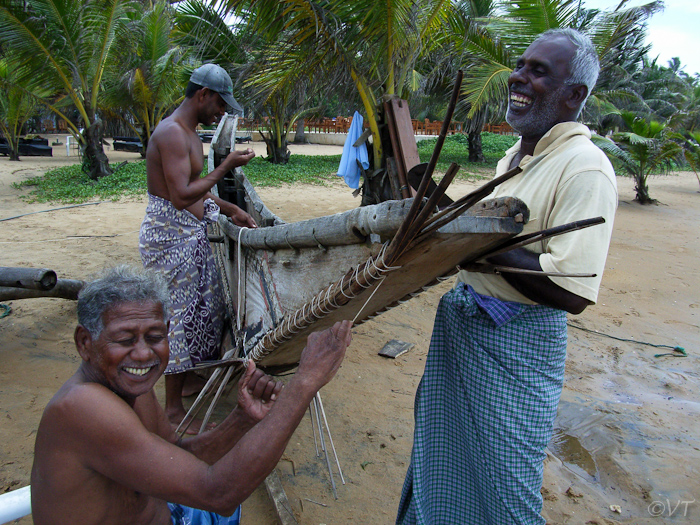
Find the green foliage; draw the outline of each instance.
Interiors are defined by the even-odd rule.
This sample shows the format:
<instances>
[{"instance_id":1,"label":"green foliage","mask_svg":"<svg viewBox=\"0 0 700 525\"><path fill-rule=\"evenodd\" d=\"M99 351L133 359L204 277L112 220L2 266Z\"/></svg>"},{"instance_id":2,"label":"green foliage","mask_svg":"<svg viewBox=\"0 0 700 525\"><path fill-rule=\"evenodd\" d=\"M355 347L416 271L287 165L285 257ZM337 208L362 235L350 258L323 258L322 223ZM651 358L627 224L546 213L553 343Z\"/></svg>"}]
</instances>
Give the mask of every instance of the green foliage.
<instances>
[{"instance_id":1,"label":"green foliage","mask_svg":"<svg viewBox=\"0 0 700 525\"><path fill-rule=\"evenodd\" d=\"M336 175L340 162L341 155L319 156L291 155L287 164L272 164L262 157L256 157L243 169L247 177L254 186L279 186L285 183L290 184L298 183L323 185L331 181L341 180Z\"/></svg>"},{"instance_id":2,"label":"green foliage","mask_svg":"<svg viewBox=\"0 0 700 525\"><path fill-rule=\"evenodd\" d=\"M12 83L24 90L66 122L71 133L80 139L86 164L90 166L91 178L96 179L110 174L108 162L102 146L101 123L97 113L105 67L118 55L125 52L116 43L120 34L128 28L128 15L133 9L134 4L126 0L93 0L89 1L59 0L32 0L32 2L0 2L0 49L10 49L26 67L24 73ZM73 120L63 106L69 99L80 117ZM32 88L39 86L41 91Z\"/></svg>"},{"instance_id":3,"label":"green foliage","mask_svg":"<svg viewBox=\"0 0 700 525\"><path fill-rule=\"evenodd\" d=\"M146 147L152 132L167 112L182 98L189 73L187 69L190 50L176 45L173 32L174 11L166 2L160 1L149 6L134 4L136 9L129 13L128 31L120 33L116 46L131 51L118 54L106 64L106 69L103 93L101 97L101 107L117 118L121 118L141 139Z\"/></svg>"},{"instance_id":4,"label":"green foliage","mask_svg":"<svg viewBox=\"0 0 700 525\"><path fill-rule=\"evenodd\" d=\"M146 182L146 170L145 161L126 164L115 171L111 176L101 178L95 181L89 178L83 171L80 164L71 165L51 170L42 176L31 178L23 182L13 183L14 187L18 189L25 187L31 188L29 195L24 197L30 202L43 202L80 203L92 200L116 200L123 197L134 197L146 195L147 191Z\"/></svg>"},{"instance_id":5,"label":"green foliage","mask_svg":"<svg viewBox=\"0 0 700 525\"><path fill-rule=\"evenodd\" d=\"M650 175L660 172L667 173L682 160L682 147L672 140L673 133L670 133L665 123L645 119L637 116L631 112L622 111L620 115L629 131L615 133L611 140L598 136L593 137L595 143L610 157L616 160L628 174L635 179L636 200L641 204L651 204L657 202L650 197L647 180Z\"/></svg>"},{"instance_id":6,"label":"green foliage","mask_svg":"<svg viewBox=\"0 0 700 525\"><path fill-rule=\"evenodd\" d=\"M444 173L452 162L462 165L458 178L466 176L476 168L488 167L493 168L504 154L506 150L513 146L518 137L485 132L481 134L483 151L486 162L475 164L468 161L468 136L463 134L456 134L446 137L436 169ZM428 162L438 139L430 139L418 142L418 150L421 161Z\"/></svg>"},{"instance_id":7,"label":"green foliage","mask_svg":"<svg viewBox=\"0 0 700 525\"><path fill-rule=\"evenodd\" d=\"M81 170L80 164L63 167L48 171L45 175L14 184L15 189L28 188L30 193L24 198L31 202L41 202L80 203L92 200L116 200L122 198L142 197L147 194L145 160L126 164L116 169L113 175L93 181ZM283 165L270 164L264 157L256 157L244 168L244 172L253 185L258 187L277 186L284 184L310 184L323 185L342 180L336 176L341 155L319 156L292 155L288 163ZM456 134L446 138L437 168L437 172L444 172L452 161L463 167L457 178L474 177L472 172L485 166L481 162L477 165L468 162L467 136ZM483 147L488 166L492 168L503 155L515 142L518 138L490 133L482 133ZM419 153L423 161L428 161L435 145L436 139L418 142ZM204 173L208 169L205 162Z\"/></svg>"},{"instance_id":8,"label":"green foliage","mask_svg":"<svg viewBox=\"0 0 700 525\"><path fill-rule=\"evenodd\" d=\"M80 203L92 200L116 200L123 197L130 198L147 195L145 160L127 164L119 168L111 176L92 181L82 170L79 164L59 168L49 171L44 175L13 184L14 187L20 189L25 187L30 189L29 195L24 197L30 202L43 202ZM274 165L269 163L262 157L255 158L244 168L246 175L253 185L260 187L287 184L325 184L339 179L336 174L340 161L340 155L328 156L313 156L293 155L287 165ZM208 170L205 163L204 171Z\"/></svg>"}]
</instances>

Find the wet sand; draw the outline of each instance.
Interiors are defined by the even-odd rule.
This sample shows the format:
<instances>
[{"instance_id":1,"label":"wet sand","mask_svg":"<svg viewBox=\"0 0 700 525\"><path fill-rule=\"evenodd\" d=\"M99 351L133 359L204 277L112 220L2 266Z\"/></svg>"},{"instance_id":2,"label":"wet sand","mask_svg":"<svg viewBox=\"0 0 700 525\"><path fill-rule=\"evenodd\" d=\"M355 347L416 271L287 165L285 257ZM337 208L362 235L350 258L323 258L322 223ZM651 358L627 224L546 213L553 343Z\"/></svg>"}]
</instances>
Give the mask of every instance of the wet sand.
<instances>
[{"instance_id":1,"label":"wet sand","mask_svg":"<svg viewBox=\"0 0 700 525\"><path fill-rule=\"evenodd\" d=\"M615 524L700 523L700 443L700 364L698 357L700 298L700 205L697 180L691 172L650 179L651 194L661 205L642 207L633 202L633 182L619 177L620 201L610 253L598 303L569 321L598 334L570 328L565 387L545 469L543 513L549 524ZM324 458L317 458L309 420L302 422L277 468L294 514L300 524L393 523L411 448L413 425L413 397L423 369L438 297L452 285L449 281L353 330L355 337L336 379L321 391L346 483L342 485L336 471L339 498L334 500ZM10 301L12 313L0 321L0 493L29 483L35 432L45 403L77 367L78 357L71 339L76 320L74 302L58 299L30 299ZM83 279L106 265L125 262L140 265L136 237L146 204L143 198L29 215L0 223L4 266L48 267L55 270L60 278ZM286 220L294 221L353 208L360 204L340 181L327 187L304 185L258 189L269 208ZM48 168L78 161L65 155L65 146L56 146L53 158L24 157L20 163L0 158L0 218L63 206L59 204L26 204L10 183L43 173ZM244 505L243 524L276 523L265 489L258 489ZM416 345L394 361L376 355L389 339L399 339ZM672 350L602 336L686 347L688 358L653 357ZM328 146L299 146L291 150L314 154L338 154L343 148ZM139 160L139 154L109 151L111 162ZM457 182L450 192L454 197L466 193L475 185ZM264 144L256 143L256 152L264 154Z\"/></svg>"}]
</instances>

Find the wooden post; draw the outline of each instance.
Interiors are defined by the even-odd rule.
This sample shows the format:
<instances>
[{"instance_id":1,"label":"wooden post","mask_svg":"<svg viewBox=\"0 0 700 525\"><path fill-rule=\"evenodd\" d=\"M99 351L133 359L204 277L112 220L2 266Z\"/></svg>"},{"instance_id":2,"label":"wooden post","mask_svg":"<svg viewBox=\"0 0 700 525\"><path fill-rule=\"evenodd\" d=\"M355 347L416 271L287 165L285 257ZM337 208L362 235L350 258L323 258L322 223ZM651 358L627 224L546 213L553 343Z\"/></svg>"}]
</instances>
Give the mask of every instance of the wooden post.
<instances>
[{"instance_id":1,"label":"wooden post","mask_svg":"<svg viewBox=\"0 0 700 525\"><path fill-rule=\"evenodd\" d=\"M268 476L265 480L265 484L266 488L275 508L279 521L281 525L295 525L298 523L295 518L289 501L283 488L277 471L275 468Z\"/></svg>"}]
</instances>

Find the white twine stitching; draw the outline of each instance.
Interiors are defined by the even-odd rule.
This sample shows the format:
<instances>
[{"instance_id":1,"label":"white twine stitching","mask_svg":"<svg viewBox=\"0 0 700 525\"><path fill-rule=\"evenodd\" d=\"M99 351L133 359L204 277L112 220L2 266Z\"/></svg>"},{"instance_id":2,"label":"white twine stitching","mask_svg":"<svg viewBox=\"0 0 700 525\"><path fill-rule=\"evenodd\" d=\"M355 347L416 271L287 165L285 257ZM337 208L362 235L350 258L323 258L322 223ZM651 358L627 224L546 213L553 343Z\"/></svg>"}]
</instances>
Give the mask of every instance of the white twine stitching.
<instances>
[{"instance_id":1,"label":"white twine stitching","mask_svg":"<svg viewBox=\"0 0 700 525\"><path fill-rule=\"evenodd\" d=\"M389 243L385 243L376 257L356 266L346 284L346 274L337 282L331 284L285 319L276 329L270 332L259 341L248 355L257 362L274 350L265 348L265 341L274 346L279 345L289 339L313 321L312 317L320 319L339 307L335 299L339 292L349 300L356 298L357 294L348 295L344 289L354 281L364 289L371 287L370 280L381 280L356 315L353 324L384 282L386 273L400 268L400 266L386 266L383 260ZM360 281L360 271L363 278L365 285ZM326 307L322 306L325 299Z\"/></svg>"}]
</instances>

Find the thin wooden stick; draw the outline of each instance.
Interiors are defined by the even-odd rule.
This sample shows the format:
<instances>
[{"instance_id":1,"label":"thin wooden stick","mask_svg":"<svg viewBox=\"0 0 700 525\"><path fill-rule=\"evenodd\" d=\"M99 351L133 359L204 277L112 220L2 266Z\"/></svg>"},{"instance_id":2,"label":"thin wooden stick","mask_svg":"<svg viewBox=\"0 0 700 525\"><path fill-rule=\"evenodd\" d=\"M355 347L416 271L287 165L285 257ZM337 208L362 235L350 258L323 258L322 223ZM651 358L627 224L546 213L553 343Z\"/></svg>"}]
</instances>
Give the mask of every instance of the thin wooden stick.
<instances>
[{"instance_id":1,"label":"thin wooden stick","mask_svg":"<svg viewBox=\"0 0 700 525\"><path fill-rule=\"evenodd\" d=\"M314 422L313 411L312 407L313 403L309 405L309 414L311 422L312 430L314 441L315 448L317 457L319 456L318 441L317 443L315 424Z\"/></svg>"},{"instance_id":2,"label":"thin wooden stick","mask_svg":"<svg viewBox=\"0 0 700 525\"><path fill-rule=\"evenodd\" d=\"M244 363L249 360L245 358L236 357L230 358L211 361L204 361L197 364L193 366L190 370L195 371L204 370L212 368L222 367L230 365L234 365Z\"/></svg>"},{"instance_id":3,"label":"thin wooden stick","mask_svg":"<svg viewBox=\"0 0 700 525\"><path fill-rule=\"evenodd\" d=\"M395 260L395 255L399 246L403 241L405 235L418 213L439 157L441 152L458 98L463 76L463 72L459 69L445 118L443 122L443 126L428 164L405 221L403 222L387 250L389 262Z\"/></svg>"},{"instance_id":4,"label":"thin wooden stick","mask_svg":"<svg viewBox=\"0 0 700 525\"><path fill-rule=\"evenodd\" d=\"M207 425L213 411L234 371L234 367L230 366L227 370L225 375L219 386L215 395L202 421L202 424L199 431L200 434L205 431Z\"/></svg>"},{"instance_id":5,"label":"thin wooden stick","mask_svg":"<svg viewBox=\"0 0 700 525\"><path fill-rule=\"evenodd\" d=\"M577 221L543 230L526 235L510 239L501 245L495 250L485 255L479 257L479 259L490 257L546 239L555 236L570 232L575 231L599 224L605 223L605 219L601 215L599 217Z\"/></svg>"},{"instance_id":6,"label":"thin wooden stick","mask_svg":"<svg viewBox=\"0 0 700 525\"><path fill-rule=\"evenodd\" d=\"M316 406L317 414L317 420L319 427L320 440L322 448L324 452L330 479L331 483L332 491L336 500L338 499L336 484L335 483L330 460L327 447L325 445L325 441L322 430L321 422L318 416L319 409L318 408L318 392L314 398L314 402Z\"/></svg>"},{"instance_id":7,"label":"thin wooden stick","mask_svg":"<svg viewBox=\"0 0 700 525\"><path fill-rule=\"evenodd\" d=\"M541 276L564 277L585 278L590 278L598 276L594 273L575 273L549 272L497 265L495 266L487 263L483 264L477 263L476 267L462 268L461 266L458 268L472 272L489 274L512 273Z\"/></svg>"},{"instance_id":8,"label":"thin wooden stick","mask_svg":"<svg viewBox=\"0 0 700 525\"><path fill-rule=\"evenodd\" d=\"M223 368L217 368L211 376L188 411L185 417L177 428L175 433L179 433L183 425L193 413L192 420L193 420L201 408L201 404L202 404L215 383L223 372ZM231 348L223 355L222 362L232 358L237 350L236 348ZM190 421L182 432L186 431L191 423Z\"/></svg>"},{"instance_id":9,"label":"thin wooden stick","mask_svg":"<svg viewBox=\"0 0 700 525\"><path fill-rule=\"evenodd\" d=\"M204 403L207 397L209 397L209 393L214 387L214 383L217 381L219 376L223 373L221 368L217 368L214 372L198 395L194 402L181 422L178 426L175 432L183 435L189 427Z\"/></svg>"},{"instance_id":10,"label":"thin wooden stick","mask_svg":"<svg viewBox=\"0 0 700 525\"><path fill-rule=\"evenodd\" d=\"M319 405L325 426L328 434L329 440L335 459L339 472L340 477L343 485L345 485L345 481L343 476L342 471L337 453L333 442L331 433L326 416L325 409L324 409L320 394L320 390L317 394L318 400Z\"/></svg>"},{"instance_id":11,"label":"thin wooden stick","mask_svg":"<svg viewBox=\"0 0 700 525\"><path fill-rule=\"evenodd\" d=\"M396 259L400 256L422 228L427 219L433 212L437 204L445 193L446 189L453 180L461 167L455 163L452 163L445 174L437 187L406 232L400 243L396 249Z\"/></svg>"},{"instance_id":12,"label":"thin wooden stick","mask_svg":"<svg viewBox=\"0 0 700 525\"><path fill-rule=\"evenodd\" d=\"M416 242L420 242L426 236L460 216L475 204L491 194L496 187L522 172L521 167L516 167L500 176L495 178L473 191L459 199L427 220Z\"/></svg>"}]
</instances>

